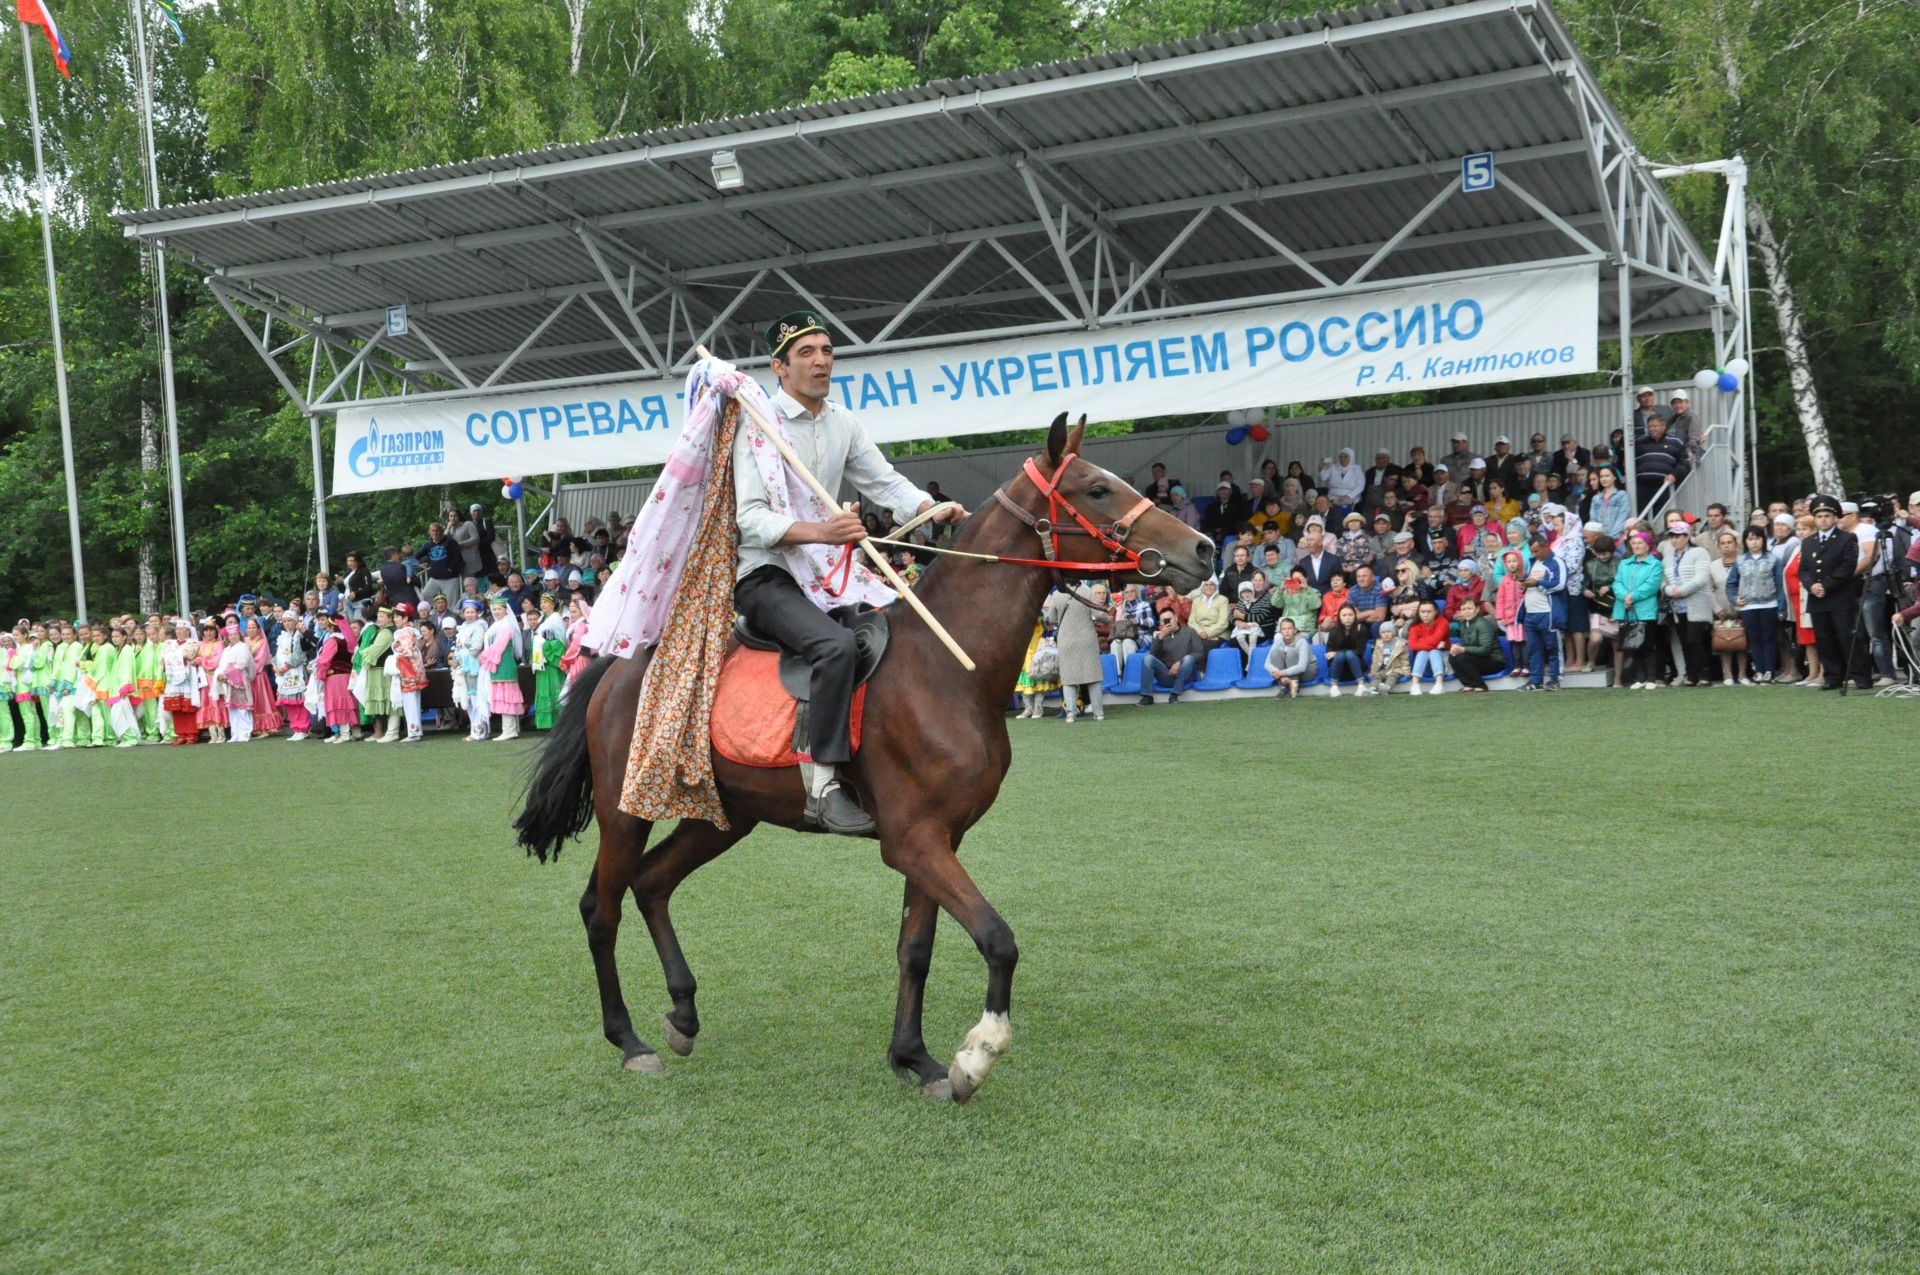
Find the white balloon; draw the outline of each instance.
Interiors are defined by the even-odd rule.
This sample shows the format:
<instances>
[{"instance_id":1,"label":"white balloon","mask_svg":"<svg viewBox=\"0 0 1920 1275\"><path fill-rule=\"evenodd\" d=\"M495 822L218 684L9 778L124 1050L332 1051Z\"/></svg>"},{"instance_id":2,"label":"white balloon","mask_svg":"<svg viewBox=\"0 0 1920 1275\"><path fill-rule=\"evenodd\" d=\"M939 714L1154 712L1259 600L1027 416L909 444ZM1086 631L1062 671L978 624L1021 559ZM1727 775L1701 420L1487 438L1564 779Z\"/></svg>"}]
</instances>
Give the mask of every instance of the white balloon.
<instances>
[{"instance_id":1,"label":"white balloon","mask_svg":"<svg viewBox=\"0 0 1920 1275\"><path fill-rule=\"evenodd\" d=\"M1725 370L1737 377L1744 377L1750 369L1749 360L1737 358L1727 362Z\"/></svg>"},{"instance_id":2,"label":"white balloon","mask_svg":"<svg viewBox=\"0 0 1920 1275\"><path fill-rule=\"evenodd\" d=\"M1225 422L1230 427L1237 427L1244 424L1244 412L1239 409L1232 409L1225 413Z\"/></svg>"},{"instance_id":3,"label":"white balloon","mask_svg":"<svg viewBox=\"0 0 1920 1275\"><path fill-rule=\"evenodd\" d=\"M1693 379L1693 384L1698 388L1704 390L1713 388L1718 384L1719 373L1713 369L1701 369Z\"/></svg>"}]
</instances>

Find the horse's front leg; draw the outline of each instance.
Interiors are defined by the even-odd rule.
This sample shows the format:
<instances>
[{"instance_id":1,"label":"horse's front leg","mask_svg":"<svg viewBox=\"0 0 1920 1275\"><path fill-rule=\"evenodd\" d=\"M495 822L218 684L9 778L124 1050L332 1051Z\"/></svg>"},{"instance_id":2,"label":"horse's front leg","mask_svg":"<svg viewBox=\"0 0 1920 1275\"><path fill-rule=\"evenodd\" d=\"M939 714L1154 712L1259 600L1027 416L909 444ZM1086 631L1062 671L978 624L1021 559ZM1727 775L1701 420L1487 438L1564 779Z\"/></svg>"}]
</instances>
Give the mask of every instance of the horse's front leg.
<instances>
[{"instance_id":1,"label":"horse's front leg","mask_svg":"<svg viewBox=\"0 0 1920 1275\"><path fill-rule=\"evenodd\" d=\"M904 888L904 903L898 948L899 978L895 1024L889 1051L889 1064L904 1076L913 1075L925 1095L937 1098L952 1097L947 1070L932 1058L923 1040L922 1010L939 909L925 891L909 879Z\"/></svg>"},{"instance_id":2,"label":"horse's front leg","mask_svg":"<svg viewBox=\"0 0 1920 1275\"><path fill-rule=\"evenodd\" d=\"M944 828L910 830L897 838L883 840L883 858L937 905L952 914L974 940L987 965L988 973L984 1015L964 1040L948 1071L954 1101L965 1103L981 1085L996 1062L1010 1050L1010 988L1019 952L1011 929L985 899L957 859L950 836Z\"/></svg>"}]
</instances>

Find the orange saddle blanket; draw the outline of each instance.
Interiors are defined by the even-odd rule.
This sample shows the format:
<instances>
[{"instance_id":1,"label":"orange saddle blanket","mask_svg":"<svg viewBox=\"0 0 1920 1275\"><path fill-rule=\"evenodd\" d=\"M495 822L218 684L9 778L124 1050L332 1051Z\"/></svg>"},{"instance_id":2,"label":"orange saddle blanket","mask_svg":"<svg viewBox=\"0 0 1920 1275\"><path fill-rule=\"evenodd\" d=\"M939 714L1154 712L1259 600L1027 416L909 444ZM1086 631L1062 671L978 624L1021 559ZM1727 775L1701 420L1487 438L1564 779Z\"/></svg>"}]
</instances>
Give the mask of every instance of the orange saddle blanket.
<instances>
[{"instance_id":1,"label":"orange saddle blanket","mask_svg":"<svg viewBox=\"0 0 1920 1275\"><path fill-rule=\"evenodd\" d=\"M724 660L710 718L710 735L715 753L737 764L770 768L789 767L810 759L794 749L798 705L779 683L777 653L736 646ZM851 743L856 752L860 745L866 688L864 684L854 692L850 716Z\"/></svg>"}]
</instances>

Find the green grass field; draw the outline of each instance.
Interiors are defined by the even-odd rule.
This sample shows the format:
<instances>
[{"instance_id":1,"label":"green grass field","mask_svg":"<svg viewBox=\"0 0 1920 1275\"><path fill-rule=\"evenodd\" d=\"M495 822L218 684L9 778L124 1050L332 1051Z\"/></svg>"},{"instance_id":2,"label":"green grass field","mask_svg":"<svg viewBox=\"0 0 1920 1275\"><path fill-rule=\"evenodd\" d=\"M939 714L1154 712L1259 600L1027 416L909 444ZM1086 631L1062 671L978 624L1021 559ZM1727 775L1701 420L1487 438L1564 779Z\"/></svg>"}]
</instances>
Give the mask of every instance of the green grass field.
<instances>
[{"instance_id":1,"label":"green grass field","mask_svg":"<svg viewBox=\"0 0 1920 1275\"><path fill-rule=\"evenodd\" d=\"M1143 1270L1874 1271L1920 1268L1920 892L1909 705L1760 688L1686 693L1195 705L1116 711L1106 724L1014 723L1016 767L965 859L1021 940L1012 1053L967 1108L925 1101L885 1070L900 886L870 844L762 832L687 883L675 915L702 990L699 1049L658 1077L626 1073L603 1040L576 902L592 855L584 842L548 868L520 856L506 832L524 746L253 746L0 757L6 825L0 882L0 1270ZM983 968L963 933L943 919L929 992L928 1040L944 1059L979 1014ZM629 911L620 952L637 1023L655 1044L666 997L650 942Z\"/></svg>"}]
</instances>

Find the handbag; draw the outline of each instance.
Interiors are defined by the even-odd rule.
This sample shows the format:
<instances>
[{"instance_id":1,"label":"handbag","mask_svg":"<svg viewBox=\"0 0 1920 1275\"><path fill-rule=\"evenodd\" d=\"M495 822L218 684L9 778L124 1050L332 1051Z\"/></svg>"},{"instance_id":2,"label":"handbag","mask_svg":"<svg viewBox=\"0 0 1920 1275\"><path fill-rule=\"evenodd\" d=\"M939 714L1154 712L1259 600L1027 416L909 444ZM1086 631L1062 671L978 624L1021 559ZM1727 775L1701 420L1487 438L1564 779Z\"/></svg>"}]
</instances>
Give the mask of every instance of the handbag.
<instances>
[{"instance_id":1,"label":"handbag","mask_svg":"<svg viewBox=\"0 0 1920 1275\"><path fill-rule=\"evenodd\" d=\"M1745 652L1748 648L1747 636L1743 626L1738 620L1721 620L1714 623L1711 635L1711 650L1715 653L1726 653Z\"/></svg>"},{"instance_id":2,"label":"handbag","mask_svg":"<svg viewBox=\"0 0 1920 1275\"><path fill-rule=\"evenodd\" d=\"M1636 652L1644 647L1647 639L1646 622L1638 620L1624 620L1620 626L1619 645L1622 652Z\"/></svg>"}]
</instances>

